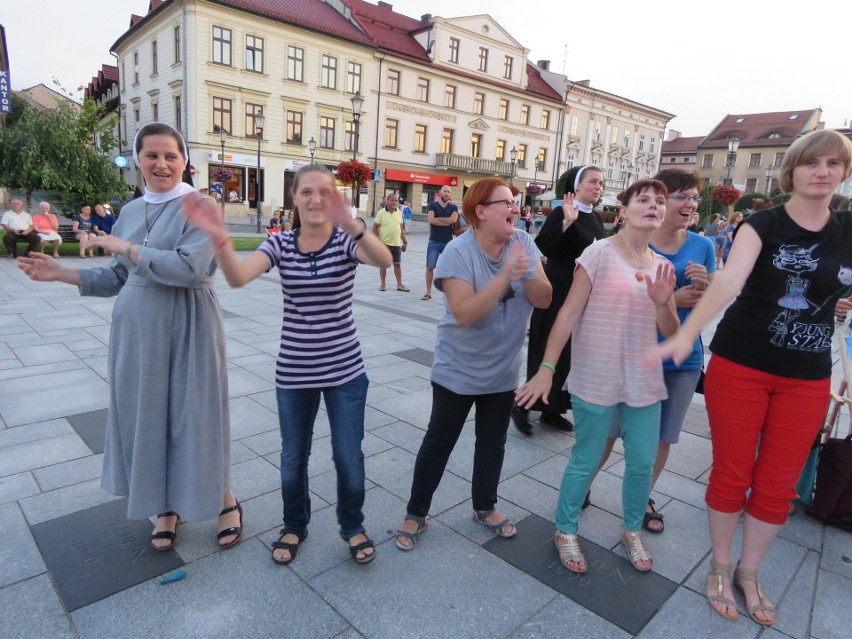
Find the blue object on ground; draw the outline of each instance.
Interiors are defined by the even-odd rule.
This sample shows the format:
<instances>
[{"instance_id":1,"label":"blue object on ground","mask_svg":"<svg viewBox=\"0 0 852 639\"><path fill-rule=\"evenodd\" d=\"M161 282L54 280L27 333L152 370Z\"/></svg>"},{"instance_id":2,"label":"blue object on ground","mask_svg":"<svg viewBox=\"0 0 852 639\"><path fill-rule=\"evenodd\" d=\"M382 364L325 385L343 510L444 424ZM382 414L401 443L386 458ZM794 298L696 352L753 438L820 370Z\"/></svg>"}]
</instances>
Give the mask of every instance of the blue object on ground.
<instances>
[{"instance_id":1,"label":"blue object on ground","mask_svg":"<svg viewBox=\"0 0 852 639\"><path fill-rule=\"evenodd\" d=\"M159 584L164 585L183 580L187 575L186 570L177 570L177 571L159 580Z\"/></svg>"}]
</instances>

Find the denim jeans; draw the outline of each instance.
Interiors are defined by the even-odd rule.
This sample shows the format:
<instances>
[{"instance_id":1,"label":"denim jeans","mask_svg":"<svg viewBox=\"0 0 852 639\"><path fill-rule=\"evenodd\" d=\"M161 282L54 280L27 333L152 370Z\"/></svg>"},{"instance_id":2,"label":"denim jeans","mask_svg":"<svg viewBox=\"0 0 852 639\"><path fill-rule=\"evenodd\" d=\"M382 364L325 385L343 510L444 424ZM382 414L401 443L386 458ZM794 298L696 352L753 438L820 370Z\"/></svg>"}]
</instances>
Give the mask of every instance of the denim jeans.
<instances>
[{"instance_id":1,"label":"denim jeans","mask_svg":"<svg viewBox=\"0 0 852 639\"><path fill-rule=\"evenodd\" d=\"M514 403L514 390L480 395L461 395L433 382L433 405L428 429L417 455L410 498L407 508L407 514L423 517L428 515L433 495L439 484L449 458L458 439L471 408L475 405L475 441L472 483L472 501L474 510L492 510L497 502L497 489L501 472L511 410Z\"/></svg>"},{"instance_id":2,"label":"denim jeans","mask_svg":"<svg viewBox=\"0 0 852 639\"><path fill-rule=\"evenodd\" d=\"M365 491L364 456L361 447L364 434L364 418L368 381L368 376L364 373L354 379L339 386L305 389L276 389L282 445L280 470L281 476L284 526L299 532L305 532L310 521L311 505L308 487L308 462L311 450L313 427L319 406L320 395L323 396L330 424L333 459L337 474L337 515L341 537L347 539L363 531L363 507Z\"/></svg>"}]
</instances>

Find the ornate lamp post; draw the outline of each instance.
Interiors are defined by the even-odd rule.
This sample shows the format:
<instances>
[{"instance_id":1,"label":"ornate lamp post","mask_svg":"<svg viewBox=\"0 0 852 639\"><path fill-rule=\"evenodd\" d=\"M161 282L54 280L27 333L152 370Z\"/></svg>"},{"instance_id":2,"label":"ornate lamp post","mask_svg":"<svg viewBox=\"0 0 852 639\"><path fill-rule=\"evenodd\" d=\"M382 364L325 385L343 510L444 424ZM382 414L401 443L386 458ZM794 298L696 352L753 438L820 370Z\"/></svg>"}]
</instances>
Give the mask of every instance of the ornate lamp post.
<instances>
[{"instance_id":1,"label":"ornate lamp post","mask_svg":"<svg viewBox=\"0 0 852 639\"><path fill-rule=\"evenodd\" d=\"M770 190L771 184L772 174L775 168L771 163L765 168L766 186L765 192L768 198L770 194Z\"/></svg>"},{"instance_id":2,"label":"ornate lamp post","mask_svg":"<svg viewBox=\"0 0 852 639\"><path fill-rule=\"evenodd\" d=\"M352 110L354 125L353 156L353 160L357 160L359 141L360 118L364 101L359 92L356 92L354 96L351 98ZM353 205L357 208L360 206L360 184L354 188L352 200Z\"/></svg>"},{"instance_id":3,"label":"ornate lamp post","mask_svg":"<svg viewBox=\"0 0 852 639\"><path fill-rule=\"evenodd\" d=\"M736 154L740 143L740 139L736 135L732 135L729 139L728 144L728 153L726 161L727 174L726 179L726 184L731 184L731 170L734 164L736 158Z\"/></svg>"},{"instance_id":4,"label":"ornate lamp post","mask_svg":"<svg viewBox=\"0 0 852 639\"><path fill-rule=\"evenodd\" d=\"M308 142L309 151L311 162L309 163L314 164L314 158L316 151L316 141L312 136Z\"/></svg>"},{"instance_id":5,"label":"ornate lamp post","mask_svg":"<svg viewBox=\"0 0 852 639\"><path fill-rule=\"evenodd\" d=\"M510 151L511 172L510 177L510 185L512 185L515 174L517 158L518 154L518 149L514 145Z\"/></svg>"},{"instance_id":6,"label":"ornate lamp post","mask_svg":"<svg viewBox=\"0 0 852 639\"><path fill-rule=\"evenodd\" d=\"M255 126L258 144L257 147L257 163L255 185L256 213L256 231L258 234L262 232L262 209L260 176L261 166L261 143L263 132L263 127L265 123L265 117L261 110L255 114Z\"/></svg>"},{"instance_id":7,"label":"ornate lamp post","mask_svg":"<svg viewBox=\"0 0 852 639\"><path fill-rule=\"evenodd\" d=\"M224 172L225 167L224 158L224 151L227 134L223 127L219 127L219 132L218 130L221 150L220 158L222 171ZM222 189L220 194L221 198L220 200L223 217L224 217L225 205L225 185L223 181L222 185Z\"/></svg>"}]
</instances>

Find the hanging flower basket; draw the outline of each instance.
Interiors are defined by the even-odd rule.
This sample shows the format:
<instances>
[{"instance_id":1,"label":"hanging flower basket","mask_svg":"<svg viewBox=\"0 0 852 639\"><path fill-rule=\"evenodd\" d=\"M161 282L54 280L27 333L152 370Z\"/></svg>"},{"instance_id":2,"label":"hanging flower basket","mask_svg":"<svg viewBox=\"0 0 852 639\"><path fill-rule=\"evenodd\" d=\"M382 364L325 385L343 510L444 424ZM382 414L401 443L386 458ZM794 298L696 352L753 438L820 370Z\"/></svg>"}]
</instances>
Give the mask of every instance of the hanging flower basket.
<instances>
[{"instance_id":1,"label":"hanging flower basket","mask_svg":"<svg viewBox=\"0 0 852 639\"><path fill-rule=\"evenodd\" d=\"M710 195L713 200L725 206L729 206L737 202L741 196L741 191L730 185L720 185L712 188Z\"/></svg>"},{"instance_id":2,"label":"hanging flower basket","mask_svg":"<svg viewBox=\"0 0 852 639\"><path fill-rule=\"evenodd\" d=\"M372 171L368 165L355 160L348 160L340 163L337 168L337 179L346 184L356 184L360 185L369 181L372 177Z\"/></svg>"},{"instance_id":3,"label":"hanging flower basket","mask_svg":"<svg viewBox=\"0 0 852 639\"><path fill-rule=\"evenodd\" d=\"M528 195L538 195L544 193L546 189L545 185L537 184L531 184L527 186L526 191Z\"/></svg>"},{"instance_id":4,"label":"hanging flower basket","mask_svg":"<svg viewBox=\"0 0 852 639\"><path fill-rule=\"evenodd\" d=\"M225 183L230 182L233 178L233 172L226 168L217 167L211 170L210 175L213 181Z\"/></svg>"}]
</instances>

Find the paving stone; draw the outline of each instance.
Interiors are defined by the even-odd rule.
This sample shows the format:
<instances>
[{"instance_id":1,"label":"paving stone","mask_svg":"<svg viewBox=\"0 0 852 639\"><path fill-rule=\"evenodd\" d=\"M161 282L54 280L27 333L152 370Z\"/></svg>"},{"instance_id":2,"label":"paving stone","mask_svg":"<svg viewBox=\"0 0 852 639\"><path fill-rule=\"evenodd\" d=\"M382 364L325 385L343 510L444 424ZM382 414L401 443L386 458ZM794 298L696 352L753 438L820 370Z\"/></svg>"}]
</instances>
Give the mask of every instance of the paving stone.
<instances>
[{"instance_id":1,"label":"paving stone","mask_svg":"<svg viewBox=\"0 0 852 639\"><path fill-rule=\"evenodd\" d=\"M533 436L528 436L519 432L515 427L513 423L510 423L508 434L516 438L529 441L552 451L565 454L573 446L574 440L573 436L550 428L543 427L536 423L533 424Z\"/></svg>"},{"instance_id":2,"label":"paving stone","mask_svg":"<svg viewBox=\"0 0 852 639\"><path fill-rule=\"evenodd\" d=\"M241 439L240 442L259 455L266 455L276 452L280 452L282 446L280 430L276 429Z\"/></svg>"},{"instance_id":3,"label":"paving stone","mask_svg":"<svg viewBox=\"0 0 852 639\"><path fill-rule=\"evenodd\" d=\"M46 568L38 549L19 507L14 503L0 505L0 536L3 540L0 550L0 564L4 567L0 573L0 588L13 584L45 572Z\"/></svg>"},{"instance_id":4,"label":"paving stone","mask_svg":"<svg viewBox=\"0 0 852 639\"><path fill-rule=\"evenodd\" d=\"M109 501L116 499L101 488L99 479L94 479L22 499L19 503L29 523L33 525Z\"/></svg>"},{"instance_id":5,"label":"paving stone","mask_svg":"<svg viewBox=\"0 0 852 639\"><path fill-rule=\"evenodd\" d=\"M219 552L194 562L186 568L188 575L185 580L165 587L152 580L75 612L72 619L80 635L86 637L127 636L155 636L163 631L163 617L150 611L169 609L168 633L172 636L204 637L241 635L246 637L325 638L336 635L349 627L348 623L292 572L270 561L267 549L253 538L226 552ZM287 605L282 605L282 593L286 593ZM242 615L237 611L252 611Z\"/></svg>"},{"instance_id":6,"label":"paving stone","mask_svg":"<svg viewBox=\"0 0 852 639\"><path fill-rule=\"evenodd\" d=\"M807 639L810 622L809 615L802 614L802 610L807 610L811 608L816 588L817 576L819 565L819 555L814 552L808 552L793 581L779 605L774 628L788 636L798 639Z\"/></svg>"},{"instance_id":7,"label":"paving stone","mask_svg":"<svg viewBox=\"0 0 852 639\"><path fill-rule=\"evenodd\" d=\"M628 639L633 636L577 603L562 595L558 595L544 607L535 613L512 635L513 639L565 639L567 633L573 639L599 639L603 637L610 639Z\"/></svg>"},{"instance_id":8,"label":"paving stone","mask_svg":"<svg viewBox=\"0 0 852 639\"><path fill-rule=\"evenodd\" d=\"M91 455L91 452L76 433L68 434L6 447L0 450L0 471L3 475L14 474L27 470L32 470L65 461Z\"/></svg>"},{"instance_id":9,"label":"paving stone","mask_svg":"<svg viewBox=\"0 0 852 639\"><path fill-rule=\"evenodd\" d=\"M654 491L668 496L675 497L680 501L687 503L697 508L706 510L706 503L704 498L706 491L706 485L697 480L687 478L664 469L654 487Z\"/></svg>"},{"instance_id":10,"label":"paving stone","mask_svg":"<svg viewBox=\"0 0 852 639\"><path fill-rule=\"evenodd\" d=\"M558 490L521 474L512 477L500 483L498 487L498 497L505 499L541 517L554 521L558 497Z\"/></svg>"},{"instance_id":11,"label":"paving stone","mask_svg":"<svg viewBox=\"0 0 852 639\"><path fill-rule=\"evenodd\" d=\"M431 380L426 376L413 375L413 376L388 382L387 386L392 389L402 393L412 391L431 390Z\"/></svg>"},{"instance_id":12,"label":"paving stone","mask_svg":"<svg viewBox=\"0 0 852 639\"><path fill-rule=\"evenodd\" d=\"M493 539L496 535L490 529L474 521L472 517L472 506L469 501L460 504L441 513L435 517L441 523L475 543L481 545ZM514 503L504 500L498 500L495 508L505 517L517 523L527 517L530 513Z\"/></svg>"},{"instance_id":13,"label":"paving stone","mask_svg":"<svg viewBox=\"0 0 852 639\"><path fill-rule=\"evenodd\" d=\"M107 416L107 409L97 410L79 414L71 415L66 418L68 422L87 445L94 453L103 453L105 444Z\"/></svg>"},{"instance_id":14,"label":"paving stone","mask_svg":"<svg viewBox=\"0 0 852 639\"><path fill-rule=\"evenodd\" d=\"M257 457L257 454L239 441L232 441L230 444L231 453L230 460L232 465L240 463Z\"/></svg>"},{"instance_id":15,"label":"paving stone","mask_svg":"<svg viewBox=\"0 0 852 639\"><path fill-rule=\"evenodd\" d=\"M414 392L387 399L382 406L382 412L391 416L396 420L406 422L424 430L427 428L432 409L432 389Z\"/></svg>"},{"instance_id":16,"label":"paving stone","mask_svg":"<svg viewBox=\"0 0 852 639\"><path fill-rule=\"evenodd\" d=\"M56 391L50 384L42 387L33 387L33 380L27 377L6 380L3 384L0 393L0 413L8 426L13 426L63 417L69 414L77 414L105 408L109 397L108 387L104 380L86 366L83 362L75 361L40 367L31 367L26 370L30 372L37 368L56 367L64 370L54 370L44 374L62 373L62 382L64 387L73 388L75 392L64 394L61 402L57 402Z\"/></svg>"},{"instance_id":17,"label":"paving stone","mask_svg":"<svg viewBox=\"0 0 852 639\"><path fill-rule=\"evenodd\" d=\"M310 491L320 497L329 504L337 504L337 477L336 470L331 470L324 473L311 477L309 483ZM365 479L365 489L369 491L375 484L368 479Z\"/></svg>"},{"instance_id":18,"label":"paving stone","mask_svg":"<svg viewBox=\"0 0 852 639\"><path fill-rule=\"evenodd\" d=\"M40 489L30 472L23 472L13 475L0 477L0 504L10 503L39 493Z\"/></svg>"},{"instance_id":19,"label":"paving stone","mask_svg":"<svg viewBox=\"0 0 852 639\"><path fill-rule=\"evenodd\" d=\"M232 466L231 473L232 491L242 499L247 500L280 488L280 471L261 456Z\"/></svg>"},{"instance_id":20,"label":"paving stone","mask_svg":"<svg viewBox=\"0 0 852 639\"><path fill-rule=\"evenodd\" d=\"M852 580L852 534L832 526L826 526L824 538L820 568L848 578Z\"/></svg>"},{"instance_id":21,"label":"paving stone","mask_svg":"<svg viewBox=\"0 0 852 639\"><path fill-rule=\"evenodd\" d=\"M266 378L253 374L242 368L230 368L228 371L228 376L229 398L233 399L262 391L275 389L271 374Z\"/></svg>"},{"instance_id":22,"label":"paving stone","mask_svg":"<svg viewBox=\"0 0 852 639\"><path fill-rule=\"evenodd\" d=\"M434 352L425 349L417 348L394 352L394 354L399 357L410 360L431 368L434 362ZM430 327L426 328L421 327L421 329L417 332L421 332L424 330L430 330L434 327Z\"/></svg>"},{"instance_id":23,"label":"paving stone","mask_svg":"<svg viewBox=\"0 0 852 639\"><path fill-rule=\"evenodd\" d=\"M399 391L382 384L375 383L371 381L368 389L367 398L367 405L382 405L385 399L399 395Z\"/></svg>"},{"instance_id":24,"label":"paving stone","mask_svg":"<svg viewBox=\"0 0 852 639\"><path fill-rule=\"evenodd\" d=\"M39 469L34 470L33 474L42 491L49 491L100 477L102 473L103 455L98 454L52 465Z\"/></svg>"},{"instance_id":25,"label":"paving stone","mask_svg":"<svg viewBox=\"0 0 852 639\"><path fill-rule=\"evenodd\" d=\"M419 449L419 443L422 439L425 433L425 431L406 423L398 421L375 429L372 434L385 440L397 446L404 447L415 443Z\"/></svg>"},{"instance_id":26,"label":"paving stone","mask_svg":"<svg viewBox=\"0 0 852 639\"><path fill-rule=\"evenodd\" d=\"M395 638L437 636L502 637L508 635L551 597L553 591L436 522L413 552L405 553L382 547L377 560L367 566L358 566L349 560L310 580L310 586L366 636ZM412 607L409 593L414 588L417 594L417 605ZM459 565L470 565L471 561L477 570L458 570ZM398 587L387 589L387 583L395 583ZM357 580L358 588L351 588L352 581ZM474 599L469 596L472 591L478 593ZM371 601L371 606L364 606L364 601Z\"/></svg>"},{"instance_id":27,"label":"paving stone","mask_svg":"<svg viewBox=\"0 0 852 639\"><path fill-rule=\"evenodd\" d=\"M372 431L373 429L381 427L394 422L396 418L384 410L379 410L370 406L365 406L365 423L364 425L365 431Z\"/></svg>"},{"instance_id":28,"label":"paving stone","mask_svg":"<svg viewBox=\"0 0 852 639\"><path fill-rule=\"evenodd\" d=\"M846 639L849 635L849 630L852 625L852 608L849 604L850 596L852 592L852 581L849 577L824 570L819 569L815 601L813 608L810 632L815 639Z\"/></svg>"},{"instance_id":29,"label":"paving stone","mask_svg":"<svg viewBox=\"0 0 852 639\"><path fill-rule=\"evenodd\" d=\"M279 432L279 427L277 413L273 412L247 397L231 397L230 408L231 439L236 440L271 431Z\"/></svg>"},{"instance_id":30,"label":"paving stone","mask_svg":"<svg viewBox=\"0 0 852 639\"><path fill-rule=\"evenodd\" d=\"M183 562L174 552L156 552L148 542L153 527L148 520L128 520L125 515L127 506L125 499L107 503L34 525L32 533L66 609L70 612L133 586L153 577L183 566Z\"/></svg>"},{"instance_id":31,"label":"paving stone","mask_svg":"<svg viewBox=\"0 0 852 639\"><path fill-rule=\"evenodd\" d=\"M74 632L47 574L40 576L0 589L0 623L2 623L3 635L8 639L28 639L36 637L49 637L53 639L71 639L79 636Z\"/></svg>"},{"instance_id":32,"label":"paving stone","mask_svg":"<svg viewBox=\"0 0 852 639\"><path fill-rule=\"evenodd\" d=\"M827 527L819 521L805 514L801 508L797 508L797 512L788 517L787 522L783 525L779 531L778 536L782 538L820 553L823 548L823 537L824 531ZM852 555L852 548L850 548L850 555ZM849 576L852 576L851 571Z\"/></svg>"},{"instance_id":33,"label":"paving stone","mask_svg":"<svg viewBox=\"0 0 852 639\"><path fill-rule=\"evenodd\" d=\"M73 431L67 421L63 420L52 420L47 422L28 424L0 431L0 448L22 444L72 433Z\"/></svg>"},{"instance_id":34,"label":"paving stone","mask_svg":"<svg viewBox=\"0 0 852 639\"><path fill-rule=\"evenodd\" d=\"M680 587L636 637L640 639L671 639L675 637L682 637L716 639L723 637L727 639L754 639L762 628L741 613L739 620L733 622L724 619L711 609L704 596Z\"/></svg>"},{"instance_id":35,"label":"paving stone","mask_svg":"<svg viewBox=\"0 0 852 639\"><path fill-rule=\"evenodd\" d=\"M277 399L275 389L258 393L254 393L247 396L251 400L272 411L277 415Z\"/></svg>"},{"instance_id":36,"label":"paving stone","mask_svg":"<svg viewBox=\"0 0 852 639\"><path fill-rule=\"evenodd\" d=\"M64 361L76 360L77 356L63 344L50 344L48 345L38 345L14 348L15 354L24 366L32 366L52 363Z\"/></svg>"}]
</instances>

